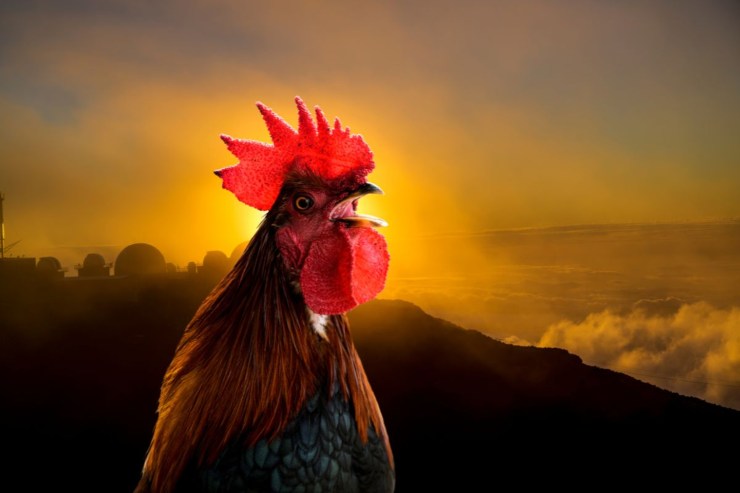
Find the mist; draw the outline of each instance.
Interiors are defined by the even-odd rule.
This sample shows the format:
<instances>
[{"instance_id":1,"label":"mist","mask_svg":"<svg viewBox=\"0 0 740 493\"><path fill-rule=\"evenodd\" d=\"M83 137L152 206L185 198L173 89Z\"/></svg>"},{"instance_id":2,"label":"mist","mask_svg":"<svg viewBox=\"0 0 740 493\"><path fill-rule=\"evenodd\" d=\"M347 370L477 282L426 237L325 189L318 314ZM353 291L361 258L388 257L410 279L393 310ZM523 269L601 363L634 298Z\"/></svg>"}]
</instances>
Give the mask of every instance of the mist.
<instances>
[{"instance_id":1,"label":"mist","mask_svg":"<svg viewBox=\"0 0 740 493\"><path fill-rule=\"evenodd\" d=\"M679 306L705 306L730 315L740 303L740 208L739 182L740 74L739 10L729 2L644 2L627 5L598 2L463 2L451 9L446 2L375 2L349 7L343 2L297 3L196 2L76 2L66 5L43 1L2 3L0 54L0 189L5 195L5 232L14 256L59 257L69 276L88 253L101 253L109 264L128 243L147 242L180 268L216 249L228 254L252 235L262 216L224 191L212 171L235 163L217 136L222 133L269 143L269 135L253 103L260 99L295 126L295 95L361 133L374 152L377 168L369 178L387 192L383 197L363 199L360 211L383 217L392 260L384 298L408 299L431 313L504 340L536 344L555 327L581 328L587 319L631 320L642 301L674 299ZM708 354L695 338L688 339L696 354ZM724 369L705 377L721 379ZM552 343L571 344L559 335Z\"/></svg>"},{"instance_id":2,"label":"mist","mask_svg":"<svg viewBox=\"0 0 740 493\"><path fill-rule=\"evenodd\" d=\"M561 347L581 356L587 363L627 373L638 378L686 395L693 395L729 407L740 409L740 308L718 309L704 302L681 305L673 314L675 299L651 302L646 309L644 302L628 314L620 315L607 311L591 314L582 322L563 321L549 327L538 343L542 347ZM659 313L650 313L656 307Z\"/></svg>"},{"instance_id":3,"label":"mist","mask_svg":"<svg viewBox=\"0 0 740 493\"><path fill-rule=\"evenodd\" d=\"M644 373L655 384L733 407L739 407L737 388L740 377L733 355L736 349L737 311L740 306L740 221L696 223L603 225L484 232L477 236L455 235L426 239L435 244L432 263L403 271L407 275L391 278L383 297L408 299L433 314L510 343L554 346L568 349L590 363L619 370ZM688 366L678 366L674 363L681 353L688 357ZM667 346L656 353L655 340L661 340Z\"/></svg>"}]
</instances>

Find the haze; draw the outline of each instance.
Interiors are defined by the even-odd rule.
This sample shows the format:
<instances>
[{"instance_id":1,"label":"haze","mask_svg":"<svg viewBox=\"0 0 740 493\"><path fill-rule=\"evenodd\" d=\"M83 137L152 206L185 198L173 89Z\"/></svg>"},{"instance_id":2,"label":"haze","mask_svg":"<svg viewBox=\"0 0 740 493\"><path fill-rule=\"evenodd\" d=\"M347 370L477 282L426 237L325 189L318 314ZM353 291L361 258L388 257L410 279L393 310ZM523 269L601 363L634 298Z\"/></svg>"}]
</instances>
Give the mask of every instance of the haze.
<instances>
[{"instance_id":1,"label":"haze","mask_svg":"<svg viewBox=\"0 0 740 493\"><path fill-rule=\"evenodd\" d=\"M608 318L610 327L644 324L629 314L648 303L666 303L666 337L693 315L693 329L704 335L706 325L736 328L737 305L740 193L740 9L735 1L617 2L588 1L474 2L250 2L193 0L180 2L4 1L0 10L0 191L5 193L6 234L15 255L59 257L70 268L91 251L102 252L110 262L124 245L141 241L156 245L170 261L182 267L213 249L227 252L250 237L261 217L222 189L212 170L235 163L217 135L270 141L253 102L262 100L295 125L295 94L361 133L375 152L377 169L371 177L387 194L363 200L362 210L385 218L393 260L386 297L405 297L436 314L513 341L564 346L597 364L628 367L635 371L685 380L740 382L740 361L725 343L723 328L715 338L729 359L701 373L636 358L625 364L621 348L604 357L582 338L570 339L564 333L581 334L590 313L592 328ZM678 389L737 406L735 397L710 391ZM715 346L692 343L704 362ZM584 231L567 227L584 224L609 224ZM622 348L642 344L621 334ZM707 227L705 236L681 227ZM614 224L641 225L626 232Z\"/></svg>"}]
</instances>

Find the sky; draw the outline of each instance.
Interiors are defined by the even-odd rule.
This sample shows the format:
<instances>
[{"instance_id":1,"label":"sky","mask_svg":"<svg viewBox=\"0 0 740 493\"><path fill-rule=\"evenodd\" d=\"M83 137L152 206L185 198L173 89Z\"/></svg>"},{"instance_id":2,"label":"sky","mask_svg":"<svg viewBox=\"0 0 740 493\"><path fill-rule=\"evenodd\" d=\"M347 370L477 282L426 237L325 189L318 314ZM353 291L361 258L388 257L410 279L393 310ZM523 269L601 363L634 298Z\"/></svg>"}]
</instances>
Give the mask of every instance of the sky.
<instances>
[{"instance_id":1,"label":"sky","mask_svg":"<svg viewBox=\"0 0 740 493\"><path fill-rule=\"evenodd\" d=\"M270 141L253 103L263 101L295 124L294 95L339 117L372 146L378 167L371 178L387 191L386 197L367 200L366 210L384 215L392 226L385 232L401 253L407 237L438 233L575 224L698 220L740 217L740 91L740 9L736 2L651 1L631 2L583 1L268 2L190 1L63 2L5 1L0 9L0 188L6 195L7 240L22 240L15 252L38 256L46 246L123 245L142 240L153 243L177 264L200 259L207 249L227 252L249 237L260 217L222 190L211 170L235 163L218 138L219 134Z\"/></svg>"},{"instance_id":2,"label":"sky","mask_svg":"<svg viewBox=\"0 0 740 493\"><path fill-rule=\"evenodd\" d=\"M363 199L361 210L384 218L392 259L386 296L409 298L433 313L521 343L565 346L605 365L636 361L618 348L606 358L584 334L598 334L592 327L655 327L683 338L686 319L735 330L740 299L725 290L740 280L740 193L740 5L734 1L444 1L302 2L272 1L4 1L0 5L0 192L5 193L5 233L14 255L58 256L70 270L90 252L102 252L109 262L124 245L143 241L157 246L168 260L182 267L211 250L230 251L251 236L262 216L225 192L211 171L236 163L219 138L219 134L270 142L254 102L261 101L296 125L295 95L362 134L374 152L377 167L371 177L387 194ZM730 362L704 375L683 369L680 379L740 381L740 361L733 342L722 351ZM680 300L661 324L639 310L640 303ZM677 377L676 368L656 364L629 365L633 371ZM717 397L705 388L693 393L740 407L740 397ZM717 225L711 233L685 233L682 224ZM717 347L693 344L705 362ZM648 225L625 234L618 225ZM640 329L613 336L628 342ZM725 329L711 329L721 347ZM668 231L650 226L664 223L680 225ZM586 233L571 226L598 224Z\"/></svg>"}]
</instances>

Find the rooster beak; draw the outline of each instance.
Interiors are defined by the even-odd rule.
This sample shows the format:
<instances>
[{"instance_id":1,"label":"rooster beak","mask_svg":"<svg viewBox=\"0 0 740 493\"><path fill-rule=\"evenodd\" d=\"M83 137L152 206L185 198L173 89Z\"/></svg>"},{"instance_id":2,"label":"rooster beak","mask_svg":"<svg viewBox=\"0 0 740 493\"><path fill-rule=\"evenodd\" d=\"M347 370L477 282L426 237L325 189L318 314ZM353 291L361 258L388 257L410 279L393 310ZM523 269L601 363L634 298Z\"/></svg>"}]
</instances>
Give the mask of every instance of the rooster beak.
<instances>
[{"instance_id":1,"label":"rooster beak","mask_svg":"<svg viewBox=\"0 0 740 493\"><path fill-rule=\"evenodd\" d=\"M345 201L351 198L358 198L370 194L376 194L383 195L384 193L382 189L376 185L368 182L362 185L345 200Z\"/></svg>"},{"instance_id":2,"label":"rooster beak","mask_svg":"<svg viewBox=\"0 0 740 493\"><path fill-rule=\"evenodd\" d=\"M334 207L332 214L332 221L341 222L345 224L349 227L384 227L388 225L385 220L373 216L355 213L351 204L355 201L364 196L370 194L383 194L383 191L377 185L370 183L365 183L351 193ZM344 211L349 211L352 215L343 215Z\"/></svg>"}]
</instances>

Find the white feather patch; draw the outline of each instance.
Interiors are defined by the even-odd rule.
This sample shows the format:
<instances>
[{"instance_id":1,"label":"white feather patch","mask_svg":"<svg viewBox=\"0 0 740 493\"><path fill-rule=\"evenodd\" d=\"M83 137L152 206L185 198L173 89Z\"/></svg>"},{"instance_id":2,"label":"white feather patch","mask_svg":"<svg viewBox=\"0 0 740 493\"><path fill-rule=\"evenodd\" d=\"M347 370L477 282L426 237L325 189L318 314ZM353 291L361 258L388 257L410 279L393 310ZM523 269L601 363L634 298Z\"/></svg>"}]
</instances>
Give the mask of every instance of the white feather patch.
<instances>
[{"instance_id":1,"label":"white feather patch","mask_svg":"<svg viewBox=\"0 0 740 493\"><path fill-rule=\"evenodd\" d=\"M307 307L307 310L309 318L309 322L316 333L324 339L328 340L326 333L326 327L330 318L326 315L320 315L315 313Z\"/></svg>"},{"instance_id":2,"label":"white feather patch","mask_svg":"<svg viewBox=\"0 0 740 493\"><path fill-rule=\"evenodd\" d=\"M328 338L326 332L326 328L329 321L329 316L317 314L311 310L308 306L306 306L309 322L314 331L322 338L328 341ZM299 294L302 292L300 284L298 281L294 280L292 283L294 290Z\"/></svg>"}]
</instances>

